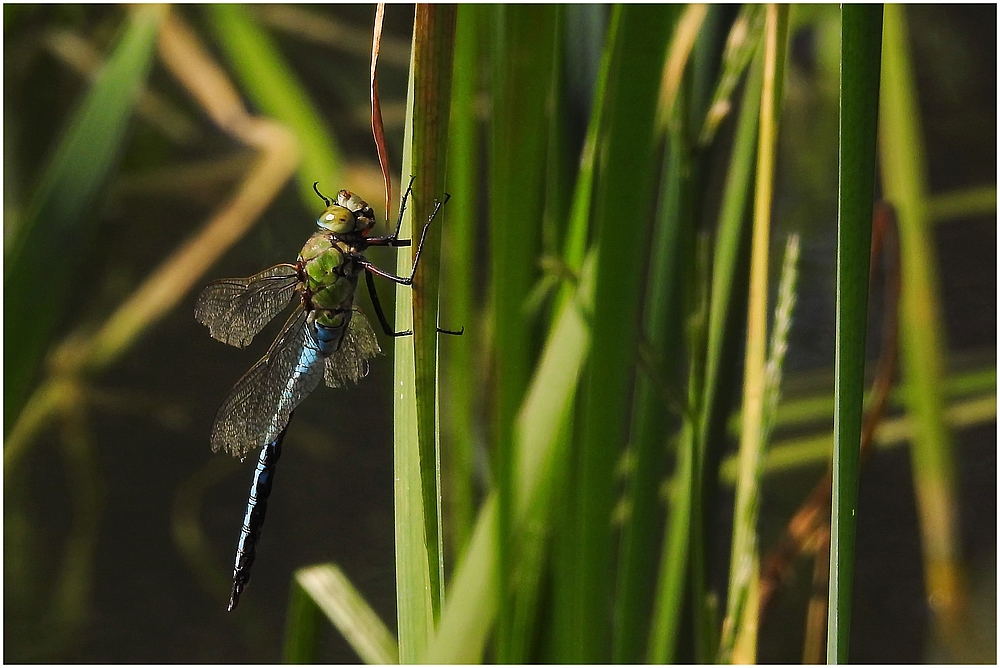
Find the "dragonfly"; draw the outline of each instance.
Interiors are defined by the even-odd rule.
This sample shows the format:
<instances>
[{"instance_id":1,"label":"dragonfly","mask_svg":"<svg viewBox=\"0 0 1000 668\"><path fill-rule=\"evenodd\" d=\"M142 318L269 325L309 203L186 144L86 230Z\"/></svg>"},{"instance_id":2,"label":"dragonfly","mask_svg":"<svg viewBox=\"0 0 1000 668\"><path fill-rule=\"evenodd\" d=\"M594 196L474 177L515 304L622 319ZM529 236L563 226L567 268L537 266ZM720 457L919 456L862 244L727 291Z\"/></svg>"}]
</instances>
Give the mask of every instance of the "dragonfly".
<instances>
[{"instance_id":1,"label":"dragonfly","mask_svg":"<svg viewBox=\"0 0 1000 668\"><path fill-rule=\"evenodd\" d=\"M195 317L216 340L240 348L246 347L267 323L294 301L296 306L267 352L236 384L218 410L211 433L211 450L226 452L242 460L256 448L261 448L251 488L236 553L229 610L233 610L247 585L284 436L294 410L322 381L334 389L367 376L370 359L381 352L375 332L365 314L354 304L359 277L364 274L376 316L385 334L392 337L412 335L412 330L395 331L386 318L376 292L373 276L380 276L401 285L412 285L429 227L448 198L436 202L420 236L409 276L398 276L377 267L363 255L369 246L410 247L411 239L399 239L401 223L413 181L412 177L401 201L395 232L386 236L369 236L377 220L369 204L348 190L341 190L334 201L320 193L317 181L312 187L327 206L316 221L318 228L300 250L296 262L276 265L248 278L219 279L206 286L196 300ZM440 333L461 335L465 329L454 331L437 328Z\"/></svg>"}]
</instances>

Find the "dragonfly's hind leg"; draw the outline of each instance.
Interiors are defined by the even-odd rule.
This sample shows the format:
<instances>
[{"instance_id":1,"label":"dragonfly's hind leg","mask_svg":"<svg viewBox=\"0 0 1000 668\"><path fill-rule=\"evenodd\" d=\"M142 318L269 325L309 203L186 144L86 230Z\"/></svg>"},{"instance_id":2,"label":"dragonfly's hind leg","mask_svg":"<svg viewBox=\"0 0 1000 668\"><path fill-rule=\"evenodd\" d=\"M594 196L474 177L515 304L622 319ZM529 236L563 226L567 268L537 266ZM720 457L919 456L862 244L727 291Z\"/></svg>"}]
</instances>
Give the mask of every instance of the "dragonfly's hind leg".
<instances>
[{"instance_id":1,"label":"dragonfly's hind leg","mask_svg":"<svg viewBox=\"0 0 1000 668\"><path fill-rule=\"evenodd\" d=\"M374 284L372 274L378 275L399 284L411 286L417 269L429 228L442 206L450 199L450 195L446 193L444 201L435 201L435 206L423 228L409 277L401 277L383 270L359 254L354 259L366 269L366 281L376 314L386 335L394 337L412 335L412 330L397 332L390 326L381 307ZM448 330L437 327L439 333L454 335L463 335L464 327L457 331ZM406 199L406 195L404 195L400 213L400 222ZM388 243L385 245L404 245L402 244ZM410 186L408 186L406 193L410 193ZM396 242L395 236L390 238ZM413 177L410 182L412 186ZM398 226L396 233L398 236Z\"/></svg>"},{"instance_id":2,"label":"dragonfly's hind leg","mask_svg":"<svg viewBox=\"0 0 1000 668\"><path fill-rule=\"evenodd\" d=\"M366 272L366 282L375 312L385 334L392 337L398 337L412 335L412 330L407 330L395 332L393 328L388 322L381 305L374 283L372 273ZM437 332L452 335L462 335L464 332L464 326L458 331L448 330L437 327Z\"/></svg>"},{"instance_id":3,"label":"dragonfly's hind leg","mask_svg":"<svg viewBox=\"0 0 1000 668\"><path fill-rule=\"evenodd\" d=\"M388 321L381 306L372 275L373 274L366 271L365 276L368 289L376 315L386 335L392 337L398 337L412 335L412 330L407 330L395 332L393 328Z\"/></svg>"}]
</instances>

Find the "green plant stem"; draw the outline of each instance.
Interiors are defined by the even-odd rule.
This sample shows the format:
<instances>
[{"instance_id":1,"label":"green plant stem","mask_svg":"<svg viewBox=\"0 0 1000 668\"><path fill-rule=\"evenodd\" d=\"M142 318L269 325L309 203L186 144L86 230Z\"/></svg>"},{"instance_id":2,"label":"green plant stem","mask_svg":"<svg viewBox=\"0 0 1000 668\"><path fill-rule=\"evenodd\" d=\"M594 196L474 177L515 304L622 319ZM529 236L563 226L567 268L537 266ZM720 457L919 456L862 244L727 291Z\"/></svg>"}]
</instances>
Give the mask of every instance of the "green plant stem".
<instances>
[{"instance_id":1,"label":"green plant stem","mask_svg":"<svg viewBox=\"0 0 1000 668\"><path fill-rule=\"evenodd\" d=\"M444 565L440 523L440 464L437 448L437 323L441 241L447 213L442 207L428 231L412 286L397 285L395 329L411 329L414 335L395 338L394 444L397 612L400 662L412 663L420 659L433 633L442 598ZM454 5L418 5L415 14L403 162L403 182L414 176L401 234L414 240L408 251L398 253L396 274L409 275L422 228L441 202L445 185L448 118L450 107L456 9Z\"/></svg>"},{"instance_id":2,"label":"green plant stem","mask_svg":"<svg viewBox=\"0 0 1000 668\"><path fill-rule=\"evenodd\" d=\"M882 5L842 5L840 132L840 184L837 269L837 322L835 376L834 450L832 470L833 492L832 501L827 659L830 664L847 663L849 646L858 478L864 390L865 349L872 217L874 190L882 27Z\"/></svg>"},{"instance_id":3,"label":"green plant stem","mask_svg":"<svg viewBox=\"0 0 1000 668\"><path fill-rule=\"evenodd\" d=\"M459 5L457 17L448 161L448 192L453 196L449 202L449 240L442 250L442 280L447 286L442 302L442 320L446 323L474 323L473 299L475 284L474 264L477 187L479 181L478 132L475 109L479 64L479 35L483 10L477 5ZM444 442L442 454L447 457L449 511L446 535L452 547L452 555L458 559L471 537L475 517L473 453L474 416L476 389L473 349L474 335L470 332L460 345L449 345L442 356L447 360L446 395L443 399L443 413L448 421L445 428L449 438Z\"/></svg>"},{"instance_id":4,"label":"green plant stem","mask_svg":"<svg viewBox=\"0 0 1000 668\"><path fill-rule=\"evenodd\" d=\"M734 519L728 602L721 657L724 661L753 662L756 655L756 615L742 615L738 620L737 612L743 604L752 610L754 598L753 586L757 579L756 507L759 496L760 466L765 448L763 413L766 384L767 308L768 264L775 150L783 84L789 8L770 5L766 8L763 71L753 229L752 235L744 383L743 411Z\"/></svg>"},{"instance_id":5,"label":"green plant stem","mask_svg":"<svg viewBox=\"0 0 1000 668\"><path fill-rule=\"evenodd\" d=\"M493 119L490 128L490 167L491 291L493 303L496 373L495 414L493 420L494 468L497 493L498 573L501 594L496 641L497 662L517 661L512 652L514 540L512 532L516 461L513 452L514 421L530 379L532 352L530 325L522 307L538 272L535 250L541 243L546 148L549 125L547 106L554 67L557 14L555 6L499 5L490 8Z\"/></svg>"},{"instance_id":6,"label":"green plant stem","mask_svg":"<svg viewBox=\"0 0 1000 668\"><path fill-rule=\"evenodd\" d=\"M939 282L929 221L927 178L916 86L909 51L904 7L888 4L885 11L884 59L880 125L881 166L885 195L896 208L899 228L903 288L900 306L901 366L909 409L917 426L912 452L914 484L918 504L923 548L926 595L935 602L935 617L957 662L967 641L962 618L966 598L960 570L960 535L958 519L955 464L951 435L944 420L942 389L945 350Z\"/></svg>"}]
</instances>

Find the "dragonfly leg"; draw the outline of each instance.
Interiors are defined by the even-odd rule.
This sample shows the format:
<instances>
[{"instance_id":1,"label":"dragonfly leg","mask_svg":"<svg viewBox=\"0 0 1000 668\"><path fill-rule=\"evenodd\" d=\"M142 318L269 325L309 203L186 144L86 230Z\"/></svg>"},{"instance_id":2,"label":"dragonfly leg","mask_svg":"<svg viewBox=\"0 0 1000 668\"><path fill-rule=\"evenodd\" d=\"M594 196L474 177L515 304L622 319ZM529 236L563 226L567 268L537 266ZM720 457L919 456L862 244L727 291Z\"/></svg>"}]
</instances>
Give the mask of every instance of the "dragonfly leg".
<instances>
[{"instance_id":1,"label":"dragonfly leg","mask_svg":"<svg viewBox=\"0 0 1000 668\"><path fill-rule=\"evenodd\" d=\"M384 332L387 336L394 337L412 335L412 330L406 330L398 332L394 331L393 327L389 324L381 306L373 280L372 273L365 272L366 282L375 312Z\"/></svg>"},{"instance_id":2,"label":"dragonfly leg","mask_svg":"<svg viewBox=\"0 0 1000 668\"><path fill-rule=\"evenodd\" d=\"M372 273L366 271L365 276L367 285L374 309L385 334L392 337L396 337L412 335L412 330L404 330L396 333L393 328L388 322L380 303L377 293ZM437 327L436 332L451 335L462 335L464 332L464 326L458 332Z\"/></svg>"},{"instance_id":3,"label":"dragonfly leg","mask_svg":"<svg viewBox=\"0 0 1000 668\"><path fill-rule=\"evenodd\" d=\"M407 239L403 240L398 239L399 234L408 198L411 193L412 184L415 178L411 174L411 178L402 198L399 213L397 219L397 225L393 234L381 237L375 237L367 239L367 244L371 246L381 246L402 247L411 245L411 240Z\"/></svg>"},{"instance_id":4,"label":"dragonfly leg","mask_svg":"<svg viewBox=\"0 0 1000 668\"><path fill-rule=\"evenodd\" d=\"M373 273L401 285L412 285L414 276L419 263L428 230L431 224L437 215L441 207L450 199L450 195L446 194L444 201L437 201L433 211L425 224L418 244L410 274L408 277L401 277L385 271L381 269L362 256L357 257L358 262L369 272Z\"/></svg>"}]
</instances>

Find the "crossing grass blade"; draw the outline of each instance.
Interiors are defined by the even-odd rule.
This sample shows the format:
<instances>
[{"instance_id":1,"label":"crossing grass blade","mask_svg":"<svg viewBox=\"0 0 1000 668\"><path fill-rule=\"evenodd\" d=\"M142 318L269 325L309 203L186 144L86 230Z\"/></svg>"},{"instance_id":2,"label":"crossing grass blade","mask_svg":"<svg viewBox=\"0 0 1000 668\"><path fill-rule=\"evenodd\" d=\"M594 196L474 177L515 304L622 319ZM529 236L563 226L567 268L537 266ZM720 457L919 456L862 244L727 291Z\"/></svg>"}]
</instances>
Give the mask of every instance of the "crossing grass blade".
<instances>
[{"instance_id":1,"label":"crossing grass blade","mask_svg":"<svg viewBox=\"0 0 1000 668\"><path fill-rule=\"evenodd\" d=\"M204 7L206 15L230 64L250 98L268 115L285 124L295 135L298 140L301 156L297 182L300 199L309 211L316 209L317 199L311 185L317 180L333 191L345 186L339 185L344 175L340 149L315 105L267 31L259 25L245 6L237 4L211 4Z\"/></svg>"},{"instance_id":2,"label":"crossing grass blade","mask_svg":"<svg viewBox=\"0 0 1000 668\"><path fill-rule=\"evenodd\" d=\"M398 663L398 654L395 639L389 630L339 568L334 563L299 569L294 575L289 610L289 621L284 654L286 663L306 663L314 660L316 612L321 611L344 637L362 660L369 664L383 665Z\"/></svg>"},{"instance_id":3,"label":"crossing grass blade","mask_svg":"<svg viewBox=\"0 0 1000 668\"><path fill-rule=\"evenodd\" d=\"M560 307L518 416L515 428L515 444L518 469L516 478L515 529L548 514L556 463L567 456L565 439L560 438L574 399L589 350L590 334L584 314L591 312L593 289L593 254L584 262L575 296ZM487 638L496 616L498 604L496 530L496 491L487 498L480 511L471 541L453 576L437 633L428 650L425 661L434 664L471 663L482 661Z\"/></svg>"},{"instance_id":4,"label":"crossing grass blade","mask_svg":"<svg viewBox=\"0 0 1000 668\"><path fill-rule=\"evenodd\" d=\"M27 391L58 318L66 290L37 290L38 267L45 266L56 239L62 248L76 248L86 235L81 228L116 162L129 128L129 119L145 84L156 45L157 31L164 13L163 7L150 5L131 10L123 33L77 110L73 113L52 157L43 172L23 220L7 222L14 230L4 248L4 314L9 324L5 329L4 433L11 427L27 396ZM63 264L60 270L66 278L73 275L74 267ZM71 263L82 256L71 252L64 261Z\"/></svg>"},{"instance_id":5,"label":"crossing grass blade","mask_svg":"<svg viewBox=\"0 0 1000 668\"><path fill-rule=\"evenodd\" d=\"M886 198L896 207L899 228L901 269L905 287L900 302L900 359L907 399L907 409L917 426L912 451L914 486L920 518L926 593L937 602L934 618L956 662L961 661L970 636L962 616L967 595L962 580L956 461L951 433L945 421L942 391L947 350L940 282L929 215L934 212L928 201L928 179L915 76L907 36L906 7L888 4L885 8L885 25L879 136L881 155L881 174Z\"/></svg>"}]
</instances>

